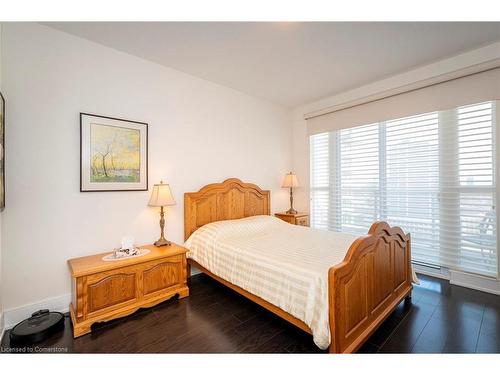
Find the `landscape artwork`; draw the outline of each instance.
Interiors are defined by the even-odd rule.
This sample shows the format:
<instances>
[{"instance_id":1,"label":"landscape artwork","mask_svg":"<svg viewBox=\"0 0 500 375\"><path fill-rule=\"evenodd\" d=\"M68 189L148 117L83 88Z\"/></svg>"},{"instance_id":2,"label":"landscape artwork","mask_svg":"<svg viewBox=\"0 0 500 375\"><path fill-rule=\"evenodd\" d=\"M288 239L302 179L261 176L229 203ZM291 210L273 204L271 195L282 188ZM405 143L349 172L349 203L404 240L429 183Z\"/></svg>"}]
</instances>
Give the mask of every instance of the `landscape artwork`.
<instances>
[{"instance_id":1,"label":"landscape artwork","mask_svg":"<svg viewBox=\"0 0 500 375\"><path fill-rule=\"evenodd\" d=\"M91 149L91 182L139 182L140 178L140 131L136 129L130 129L119 127L104 125L96 123L91 123L90 137Z\"/></svg>"},{"instance_id":2,"label":"landscape artwork","mask_svg":"<svg viewBox=\"0 0 500 375\"><path fill-rule=\"evenodd\" d=\"M81 113L81 191L110 191L133 190L147 190L147 124L138 122L102 116L92 115Z\"/></svg>"}]
</instances>

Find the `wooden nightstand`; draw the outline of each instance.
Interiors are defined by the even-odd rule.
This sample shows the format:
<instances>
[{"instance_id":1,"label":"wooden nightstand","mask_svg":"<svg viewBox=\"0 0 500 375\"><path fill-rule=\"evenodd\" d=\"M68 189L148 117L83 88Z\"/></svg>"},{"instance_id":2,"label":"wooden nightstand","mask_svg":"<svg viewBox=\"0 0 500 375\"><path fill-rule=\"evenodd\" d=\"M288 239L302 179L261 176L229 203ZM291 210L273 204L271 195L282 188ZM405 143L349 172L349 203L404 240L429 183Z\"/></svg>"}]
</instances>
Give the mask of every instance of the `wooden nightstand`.
<instances>
[{"instance_id":1,"label":"wooden nightstand","mask_svg":"<svg viewBox=\"0 0 500 375\"><path fill-rule=\"evenodd\" d=\"M309 226L309 215L306 213L289 214L285 213L275 213L275 216L291 224L305 226Z\"/></svg>"},{"instance_id":2,"label":"wooden nightstand","mask_svg":"<svg viewBox=\"0 0 500 375\"><path fill-rule=\"evenodd\" d=\"M107 321L128 315L141 308L150 307L168 299L177 294L182 298L188 296L186 251L184 247L172 243L172 246L155 247L154 245L140 246L150 250L148 254L134 258L112 261L101 260L107 253L72 259L68 261L72 279L72 302L70 306L70 312L73 325L73 336L77 337L90 332L92 323Z\"/></svg>"}]
</instances>

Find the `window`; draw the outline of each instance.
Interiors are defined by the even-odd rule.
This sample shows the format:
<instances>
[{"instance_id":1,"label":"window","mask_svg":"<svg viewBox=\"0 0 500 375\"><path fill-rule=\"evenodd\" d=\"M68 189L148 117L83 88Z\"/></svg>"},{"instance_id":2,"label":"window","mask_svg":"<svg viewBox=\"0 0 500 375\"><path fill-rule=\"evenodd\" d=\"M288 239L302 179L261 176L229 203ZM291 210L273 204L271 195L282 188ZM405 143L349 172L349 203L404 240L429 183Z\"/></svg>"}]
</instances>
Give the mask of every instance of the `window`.
<instances>
[{"instance_id":1,"label":"window","mask_svg":"<svg viewBox=\"0 0 500 375\"><path fill-rule=\"evenodd\" d=\"M429 113L311 136L311 225L316 228L364 235L375 220L384 220L401 227L412 234L412 261L430 265L442 266L489 276L497 276L497 234L495 152L495 102L487 102L446 111Z\"/></svg>"}]
</instances>

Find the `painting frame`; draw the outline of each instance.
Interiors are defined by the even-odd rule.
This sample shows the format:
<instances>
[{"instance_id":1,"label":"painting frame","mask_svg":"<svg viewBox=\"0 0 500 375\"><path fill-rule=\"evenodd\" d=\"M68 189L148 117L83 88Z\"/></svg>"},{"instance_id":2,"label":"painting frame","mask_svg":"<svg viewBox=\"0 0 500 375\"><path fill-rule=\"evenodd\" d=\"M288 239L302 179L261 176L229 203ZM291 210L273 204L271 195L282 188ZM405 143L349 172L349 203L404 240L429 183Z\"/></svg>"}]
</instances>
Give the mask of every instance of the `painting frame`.
<instances>
[{"instance_id":1,"label":"painting frame","mask_svg":"<svg viewBox=\"0 0 500 375\"><path fill-rule=\"evenodd\" d=\"M3 212L5 208L5 204L6 200L5 196L5 101L4 97L0 91L0 212Z\"/></svg>"},{"instance_id":2,"label":"painting frame","mask_svg":"<svg viewBox=\"0 0 500 375\"><path fill-rule=\"evenodd\" d=\"M148 191L148 124L144 122L130 120L114 117L98 115L90 113L80 112L80 192L110 192L133 191ZM102 157L100 173L95 172L92 166L95 146L96 142L93 129L98 130L114 131L110 128L115 128L121 135L122 140L124 135L130 133L135 141L137 140L137 130L139 142L138 151L134 148L134 160L138 158L139 168L130 169L126 169L129 173L131 170L135 173L125 176L130 180L116 181L106 173L106 164L109 163L104 156ZM106 180L99 180L98 178L105 179L102 175L102 170L104 170ZM116 176L117 179L122 177Z\"/></svg>"}]
</instances>

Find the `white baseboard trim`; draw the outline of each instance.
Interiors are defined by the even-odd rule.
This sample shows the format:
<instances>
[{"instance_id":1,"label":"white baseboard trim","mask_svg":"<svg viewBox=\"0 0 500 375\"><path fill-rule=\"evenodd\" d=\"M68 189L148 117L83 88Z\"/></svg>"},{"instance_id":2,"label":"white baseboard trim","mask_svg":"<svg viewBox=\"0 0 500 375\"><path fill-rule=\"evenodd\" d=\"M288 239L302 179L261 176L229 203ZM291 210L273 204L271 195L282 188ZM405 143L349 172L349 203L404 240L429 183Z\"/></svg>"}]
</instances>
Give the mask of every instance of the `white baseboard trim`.
<instances>
[{"instance_id":1,"label":"white baseboard trim","mask_svg":"<svg viewBox=\"0 0 500 375\"><path fill-rule=\"evenodd\" d=\"M4 310L4 329L10 329L18 323L23 320L29 317L34 312L41 309L48 309L51 311L57 311L63 313L69 312L69 305L71 301L71 294L66 294L60 296L48 299L31 304L23 306L9 310Z\"/></svg>"},{"instance_id":2,"label":"white baseboard trim","mask_svg":"<svg viewBox=\"0 0 500 375\"><path fill-rule=\"evenodd\" d=\"M500 295L500 280L493 278L486 277L478 275L457 271L450 270L450 284L456 285L498 295Z\"/></svg>"}]
</instances>

